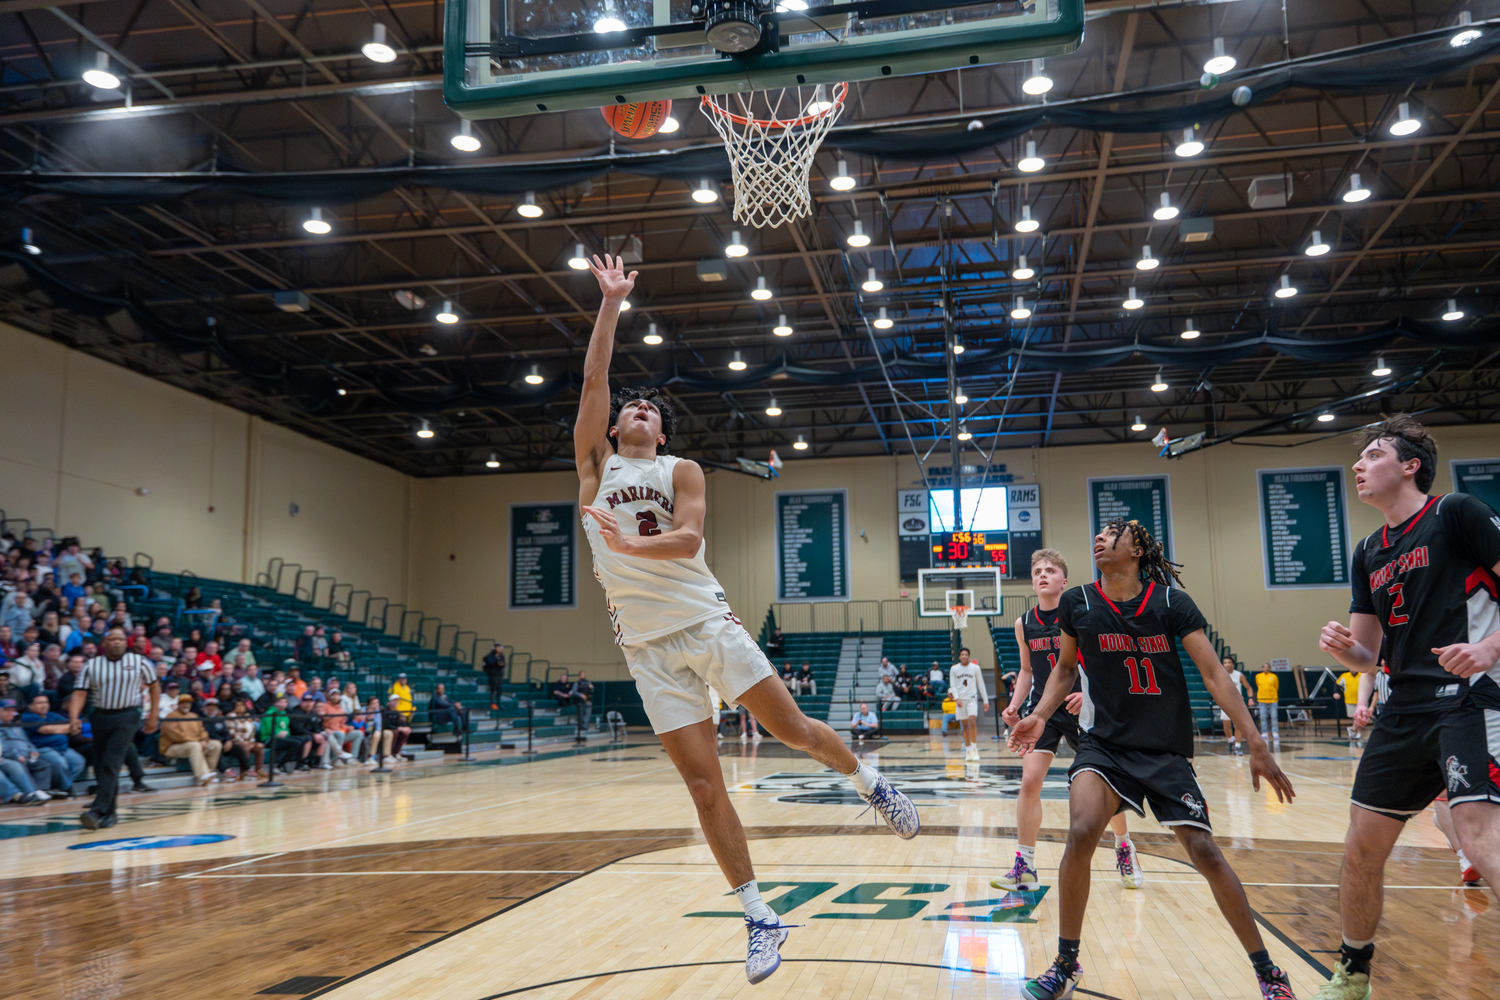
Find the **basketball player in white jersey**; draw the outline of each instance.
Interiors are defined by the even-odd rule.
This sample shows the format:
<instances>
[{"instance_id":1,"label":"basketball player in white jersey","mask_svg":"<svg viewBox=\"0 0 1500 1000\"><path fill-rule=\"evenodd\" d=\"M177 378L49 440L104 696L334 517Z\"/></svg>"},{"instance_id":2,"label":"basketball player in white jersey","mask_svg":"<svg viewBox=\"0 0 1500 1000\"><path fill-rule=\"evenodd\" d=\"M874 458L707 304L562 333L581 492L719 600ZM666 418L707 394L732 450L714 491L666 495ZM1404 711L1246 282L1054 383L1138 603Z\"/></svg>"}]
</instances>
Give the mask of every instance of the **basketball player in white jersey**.
<instances>
[{"instance_id":1,"label":"basketball player in white jersey","mask_svg":"<svg viewBox=\"0 0 1500 1000\"><path fill-rule=\"evenodd\" d=\"M664 454L676 421L669 401L654 390L624 390L612 398L607 380L620 306L633 287L636 272L625 275L621 259L607 256L590 263L604 296L588 350L574 439L584 528L593 552L595 575L605 589L609 616L650 722L691 793L706 840L746 914L749 941L745 972L752 985L770 976L780 964L779 948L789 931L760 896L744 831L727 794L717 750L709 685L732 710L742 703L775 738L848 776L861 797L903 839L913 838L921 827L914 805L874 769L860 762L831 728L802 714L768 660L727 604L724 591L704 562L705 479L698 463Z\"/></svg>"},{"instance_id":2,"label":"basketball player in white jersey","mask_svg":"<svg viewBox=\"0 0 1500 1000\"><path fill-rule=\"evenodd\" d=\"M949 672L949 692L955 702L955 713L959 721L965 761L979 762L980 758L977 742L977 718L980 699L988 710L989 701L981 669L977 664L971 662L969 648L961 648L959 652L959 662L952 665Z\"/></svg>"}]
</instances>

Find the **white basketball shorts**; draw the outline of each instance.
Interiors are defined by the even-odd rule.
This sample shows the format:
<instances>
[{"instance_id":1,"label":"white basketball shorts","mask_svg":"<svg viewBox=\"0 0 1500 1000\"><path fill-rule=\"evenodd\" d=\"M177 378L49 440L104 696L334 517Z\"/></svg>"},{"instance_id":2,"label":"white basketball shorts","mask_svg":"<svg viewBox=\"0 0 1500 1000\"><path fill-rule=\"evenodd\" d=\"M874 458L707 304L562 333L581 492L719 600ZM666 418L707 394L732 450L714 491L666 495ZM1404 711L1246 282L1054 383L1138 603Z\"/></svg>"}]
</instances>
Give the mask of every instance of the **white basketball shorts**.
<instances>
[{"instance_id":1,"label":"white basketball shorts","mask_svg":"<svg viewBox=\"0 0 1500 1000\"><path fill-rule=\"evenodd\" d=\"M979 704L977 699L972 699L968 700L960 700L955 702L955 716L960 721L964 721L970 718L977 719L979 715L978 706Z\"/></svg>"},{"instance_id":2,"label":"white basketball shorts","mask_svg":"<svg viewBox=\"0 0 1500 1000\"><path fill-rule=\"evenodd\" d=\"M714 709L709 692L710 686L721 695L731 711L738 709L738 697L764 678L777 676L773 666L734 613L724 613L663 636L621 647L655 733L672 731L712 718Z\"/></svg>"}]
</instances>

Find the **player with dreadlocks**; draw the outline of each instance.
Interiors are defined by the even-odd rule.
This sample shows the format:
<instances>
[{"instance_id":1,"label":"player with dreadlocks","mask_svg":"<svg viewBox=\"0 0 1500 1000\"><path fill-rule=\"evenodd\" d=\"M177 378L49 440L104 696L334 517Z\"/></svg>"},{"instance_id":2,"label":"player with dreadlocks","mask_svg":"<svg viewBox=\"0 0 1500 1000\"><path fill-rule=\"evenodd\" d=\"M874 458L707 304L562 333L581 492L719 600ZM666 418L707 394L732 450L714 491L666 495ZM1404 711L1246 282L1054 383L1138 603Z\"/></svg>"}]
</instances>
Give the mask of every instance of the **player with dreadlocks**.
<instances>
[{"instance_id":1,"label":"player with dreadlocks","mask_svg":"<svg viewBox=\"0 0 1500 1000\"><path fill-rule=\"evenodd\" d=\"M1048 720L1069 695L1083 661L1079 748L1069 771L1069 834L1059 873L1059 945L1057 959L1045 973L1025 984L1025 994L1035 1000L1056 1000L1071 996L1081 977L1080 940L1090 888L1090 868L1102 833L1113 815L1127 808L1142 816L1147 803L1159 822L1173 831L1195 868L1208 881L1218 906L1250 957L1263 999L1295 1000L1287 976L1270 960L1241 884L1214 841L1206 803L1192 767L1193 723L1185 672L1175 647L1180 640L1220 708L1248 734L1251 770L1256 790L1264 777L1284 802L1290 802L1294 791L1258 733L1205 633L1206 621L1189 596L1179 588L1178 566L1168 560L1160 543L1138 521L1115 518L1094 537L1093 556L1100 577L1093 583L1065 591L1058 608L1060 649L1043 694L1009 735L1010 749L1023 755L1038 742Z\"/></svg>"},{"instance_id":2,"label":"player with dreadlocks","mask_svg":"<svg viewBox=\"0 0 1500 1000\"><path fill-rule=\"evenodd\" d=\"M711 719L720 693L731 709L742 703L775 738L847 776L860 796L899 837L911 839L921 827L915 806L870 765L860 762L835 731L802 713L766 656L729 607L724 590L704 561L705 477L698 463L666 454L676 417L665 399L653 390L609 392L608 375L621 303L633 288L636 272L625 273L620 257L590 263L604 296L588 348L574 441L584 527L613 628L655 733L689 788L708 845L746 915L748 949L745 971L750 984L758 983L776 971L789 928L760 896L745 832L727 793Z\"/></svg>"}]
</instances>

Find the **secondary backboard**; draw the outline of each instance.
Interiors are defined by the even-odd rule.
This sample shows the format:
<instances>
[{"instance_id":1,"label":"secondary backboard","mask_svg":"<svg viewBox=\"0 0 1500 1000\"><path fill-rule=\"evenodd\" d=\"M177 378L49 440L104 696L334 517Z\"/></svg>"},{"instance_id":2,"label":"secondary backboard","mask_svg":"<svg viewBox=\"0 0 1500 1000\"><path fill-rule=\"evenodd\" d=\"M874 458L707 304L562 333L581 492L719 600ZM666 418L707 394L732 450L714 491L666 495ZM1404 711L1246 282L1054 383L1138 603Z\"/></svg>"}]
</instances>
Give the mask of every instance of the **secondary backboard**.
<instances>
[{"instance_id":1,"label":"secondary backboard","mask_svg":"<svg viewBox=\"0 0 1500 1000\"><path fill-rule=\"evenodd\" d=\"M1083 32L1083 0L1011 0L1007 2L880 0L825 4L792 0L449 0L445 7L444 98L464 118L485 119L665 99L676 99L934 72L1065 54L1076 49ZM725 30L735 24L758 31L757 41L745 50L729 53L714 47L743 45L748 35ZM618 24L620 30L596 30Z\"/></svg>"},{"instance_id":2,"label":"secondary backboard","mask_svg":"<svg viewBox=\"0 0 1500 1000\"><path fill-rule=\"evenodd\" d=\"M961 568L918 569L918 613L920 617L946 617L950 615L950 608L962 598L969 608L970 617L996 615L1001 611L1001 572L994 568Z\"/></svg>"}]
</instances>

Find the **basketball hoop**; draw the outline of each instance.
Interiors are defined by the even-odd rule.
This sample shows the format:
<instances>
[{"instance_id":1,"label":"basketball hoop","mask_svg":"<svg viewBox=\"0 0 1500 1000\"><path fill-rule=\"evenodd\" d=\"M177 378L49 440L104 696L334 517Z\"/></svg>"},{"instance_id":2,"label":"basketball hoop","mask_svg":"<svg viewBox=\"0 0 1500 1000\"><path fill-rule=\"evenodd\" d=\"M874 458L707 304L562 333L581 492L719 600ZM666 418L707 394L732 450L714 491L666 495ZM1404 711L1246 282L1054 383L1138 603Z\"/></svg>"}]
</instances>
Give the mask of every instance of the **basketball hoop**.
<instances>
[{"instance_id":1,"label":"basketball hoop","mask_svg":"<svg viewBox=\"0 0 1500 1000\"><path fill-rule=\"evenodd\" d=\"M710 94L701 97L701 109L723 139L730 162L735 193L733 219L759 228L774 227L811 214L809 177L813 157L843 108L849 84L840 82L829 91L821 84L811 89L811 99L804 98L804 87L732 95L737 111Z\"/></svg>"},{"instance_id":2,"label":"basketball hoop","mask_svg":"<svg viewBox=\"0 0 1500 1000\"><path fill-rule=\"evenodd\" d=\"M966 627L967 616L970 609L966 606L962 605L955 605L949 608L949 612L952 618L955 629L961 631Z\"/></svg>"}]
</instances>

